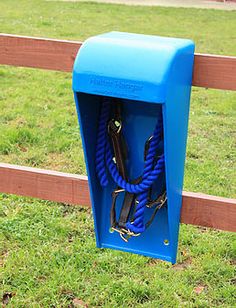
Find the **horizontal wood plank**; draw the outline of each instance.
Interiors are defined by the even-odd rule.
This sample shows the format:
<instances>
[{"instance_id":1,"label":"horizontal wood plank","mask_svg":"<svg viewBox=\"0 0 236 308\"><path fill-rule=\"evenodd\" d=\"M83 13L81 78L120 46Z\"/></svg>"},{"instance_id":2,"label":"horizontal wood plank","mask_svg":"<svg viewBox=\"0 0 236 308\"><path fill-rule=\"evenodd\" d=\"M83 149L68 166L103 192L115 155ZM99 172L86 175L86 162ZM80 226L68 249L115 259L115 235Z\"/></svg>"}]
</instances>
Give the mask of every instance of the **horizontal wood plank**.
<instances>
[{"instance_id":1,"label":"horizontal wood plank","mask_svg":"<svg viewBox=\"0 0 236 308\"><path fill-rule=\"evenodd\" d=\"M181 221L182 223L209 227L227 231L236 232L236 199L225 198L221 197L208 195L199 193L183 192L183 203L181 217Z\"/></svg>"},{"instance_id":2,"label":"horizontal wood plank","mask_svg":"<svg viewBox=\"0 0 236 308\"><path fill-rule=\"evenodd\" d=\"M72 72L73 64L77 53L82 43L80 42L61 40L50 39L40 38L26 37L14 35L0 34L0 64L44 69L68 72Z\"/></svg>"},{"instance_id":3,"label":"horizontal wood plank","mask_svg":"<svg viewBox=\"0 0 236 308\"><path fill-rule=\"evenodd\" d=\"M199 54L195 54L194 61L194 68L192 85L200 87L219 89L226 90L236 90L236 57L215 55Z\"/></svg>"},{"instance_id":4,"label":"horizontal wood plank","mask_svg":"<svg viewBox=\"0 0 236 308\"><path fill-rule=\"evenodd\" d=\"M71 72L76 54L83 42L49 39L28 37L6 34L0 34L0 64L18 66L37 68L68 72ZM236 90L236 57L200 54L195 54L193 78L192 84L195 86L201 87L230 90Z\"/></svg>"},{"instance_id":5,"label":"horizontal wood plank","mask_svg":"<svg viewBox=\"0 0 236 308\"><path fill-rule=\"evenodd\" d=\"M38 198L51 201L72 204L78 204L86 206L90 206L90 201L89 194L87 177L82 175L77 175L53 171L27 167L5 164L0 162L0 192Z\"/></svg>"},{"instance_id":6,"label":"horizontal wood plank","mask_svg":"<svg viewBox=\"0 0 236 308\"><path fill-rule=\"evenodd\" d=\"M87 177L79 175L65 173L28 167L18 166L1 163L0 166L0 192L38 198L57 202L61 202L69 204L77 204L85 206L91 206L90 201ZM181 217L181 221L182 223L214 228L229 231L236 232L236 200L232 199L212 196L197 193L183 192L183 203Z\"/></svg>"}]
</instances>

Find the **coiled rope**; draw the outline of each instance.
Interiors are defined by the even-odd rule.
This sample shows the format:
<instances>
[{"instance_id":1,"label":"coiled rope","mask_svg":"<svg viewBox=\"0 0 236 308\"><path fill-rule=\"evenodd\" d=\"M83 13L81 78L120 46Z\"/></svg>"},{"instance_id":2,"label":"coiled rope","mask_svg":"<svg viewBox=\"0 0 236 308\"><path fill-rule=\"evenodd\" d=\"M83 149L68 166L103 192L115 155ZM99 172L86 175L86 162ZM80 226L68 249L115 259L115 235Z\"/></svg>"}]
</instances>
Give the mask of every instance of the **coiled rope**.
<instances>
[{"instance_id":1,"label":"coiled rope","mask_svg":"<svg viewBox=\"0 0 236 308\"><path fill-rule=\"evenodd\" d=\"M132 222L128 221L126 224L126 228L132 232L137 234L145 231L144 214L145 208L148 201L148 191L161 173L163 172L165 167L164 162L164 154L161 155L155 164L154 163L159 143L161 139L162 131L162 121L158 120L152 137L150 140L148 151L145 159L141 182L137 184L132 184L128 182L120 175L116 164L113 160L113 156L111 146L108 137L108 122L110 118L111 106L112 106L110 98L104 97L99 118L97 138L95 163L96 165L96 172L101 185L102 187L108 186L107 169L115 183L129 193L137 194L137 204Z\"/></svg>"}]
</instances>

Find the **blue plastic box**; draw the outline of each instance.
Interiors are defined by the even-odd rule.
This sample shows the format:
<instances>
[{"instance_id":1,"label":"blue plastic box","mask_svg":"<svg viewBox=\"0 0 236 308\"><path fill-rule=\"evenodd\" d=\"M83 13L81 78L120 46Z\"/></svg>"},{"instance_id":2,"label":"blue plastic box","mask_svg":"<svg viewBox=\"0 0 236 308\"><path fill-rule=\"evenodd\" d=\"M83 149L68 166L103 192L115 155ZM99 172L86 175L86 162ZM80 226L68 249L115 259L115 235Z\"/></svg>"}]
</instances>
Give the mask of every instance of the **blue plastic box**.
<instances>
[{"instance_id":1,"label":"blue plastic box","mask_svg":"<svg viewBox=\"0 0 236 308\"><path fill-rule=\"evenodd\" d=\"M175 263L177 251L180 214L182 199L182 194L190 96L194 55L194 44L191 40L115 32L111 32L90 38L84 42L78 53L74 64L73 75L73 90L78 114L88 176L94 219L97 246L116 249L162 259ZM95 173L95 159L97 127L100 107L101 96L118 98L124 103L123 120L125 129L124 133L129 147L129 156L132 166L129 170L132 177L137 177L143 169L143 151L147 138L153 130L158 117L163 117L164 136L165 174L167 197L167 206L159 211L152 224L141 236L130 239L127 243L123 241L118 234L109 232L110 226L109 215L111 203L111 193L117 185L111 180L107 188L102 188ZM161 183L156 183L157 190Z\"/></svg>"}]
</instances>

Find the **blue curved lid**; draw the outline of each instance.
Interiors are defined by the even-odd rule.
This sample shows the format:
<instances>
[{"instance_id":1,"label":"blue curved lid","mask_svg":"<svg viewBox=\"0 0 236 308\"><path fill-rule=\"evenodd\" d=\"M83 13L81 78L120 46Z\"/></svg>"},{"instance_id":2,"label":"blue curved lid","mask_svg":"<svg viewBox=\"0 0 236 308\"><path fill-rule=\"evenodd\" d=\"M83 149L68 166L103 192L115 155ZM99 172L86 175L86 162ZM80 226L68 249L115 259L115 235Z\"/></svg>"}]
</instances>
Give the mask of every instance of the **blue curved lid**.
<instances>
[{"instance_id":1,"label":"blue curved lid","mask_svg":"<svg viewBox=\"0 0 236 308\"><path fill-rule=\"evenodd\" d=\"M131 99L152 102L164 102L166 97L166 89L171 81L171 68L177 56L187 52L192 52L194 44L191 40L161 37L148 35L117 32L111 32L90 38L84 42L78 53L74 64L73 75L73 91Z\"/></svg>"}]
</instances>

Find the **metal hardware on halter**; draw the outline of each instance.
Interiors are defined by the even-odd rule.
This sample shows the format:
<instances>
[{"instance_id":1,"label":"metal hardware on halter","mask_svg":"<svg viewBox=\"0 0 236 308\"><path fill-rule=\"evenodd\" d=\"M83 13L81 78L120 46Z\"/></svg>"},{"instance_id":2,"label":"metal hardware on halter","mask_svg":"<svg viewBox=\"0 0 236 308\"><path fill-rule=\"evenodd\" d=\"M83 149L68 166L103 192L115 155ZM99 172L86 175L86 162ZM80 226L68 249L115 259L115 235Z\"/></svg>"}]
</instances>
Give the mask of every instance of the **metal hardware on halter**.
<instances>
[{"instance_id":1,"label":"metal hardware on halter","mask_svg":"<svg viewBox=\"0 0 236 308\"><path fill-rule=\"evenodd\" d=\"M136 237L140 235L142 233L137 233L137 234L132 232L128 229L124 229L124 228L119 229L113 227L111 228L113 232L114 231L118 232L120 236L122 239L123 240L126 242L128 242L128 239L133 236Z\"/></svg>"},{"instance_id":2,"label":"metal hardware on halter","mask_svg":"<svg viewBox=\"0 0 236 308\"><path fill-rule=\"evenodd\" d=\"M166 190L160 197L156 199L156 202L154 200L153 204L157 204L156 205L155 209L150 219L146 224L146 229L150 226L154 219L158 211L166 204L167 199ZM160 201L157 202L157 200L158 200ZM153 207L152 205L151 207Z\"/></svg>"},{"instance_id":3,"label":"metal hardware on halter","mask_svg":"<svg viewBox=\"0 0 236 308\"><path fill-rule=\"evenodd\" d=\"M122 127L122 123L121 121L116 119L113 119L109 121L108 127L108 131L110 134L110 129L111 129L117 133L118 135L121 131Z\"/></svg>"},{"instance_id":4,"label":"metal hardware on halter","mask_svg":"<svg viewBox=\"0 0 236 308\"><path fill-rule=\"evenodd\" d=\"M149 202L145 205L147 206L145 207L152 208L156 205L161 204L163 205L167 200L167 198L166 191L155 200L149 200Z\"/></svg>"},{"instance_id":5,"label":"metal hardware on halter","mask_svg":"<svg viewBox=\"0 0 236 308\"><path fill-rule=\"evenodd\" d=\"M123 229L121 230L125 232L121 233L120 232L120 237L126 242L128 242L128 239L133 236L134 237L136 237L140 235L142 233L137 233L137 234L132 232L128 229Z\"/></svg>"},{"instance_id":6,"label":"metal hardware on halter","mask_svg":"<svg viewBox=\"0 0 236 308\"><path fill-rule=\"evenodd\" d=\"M114 190L113 193L118 194L125 191L123 188L118 188Z\"/></svg>"}]
</instances>

